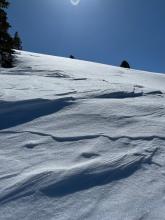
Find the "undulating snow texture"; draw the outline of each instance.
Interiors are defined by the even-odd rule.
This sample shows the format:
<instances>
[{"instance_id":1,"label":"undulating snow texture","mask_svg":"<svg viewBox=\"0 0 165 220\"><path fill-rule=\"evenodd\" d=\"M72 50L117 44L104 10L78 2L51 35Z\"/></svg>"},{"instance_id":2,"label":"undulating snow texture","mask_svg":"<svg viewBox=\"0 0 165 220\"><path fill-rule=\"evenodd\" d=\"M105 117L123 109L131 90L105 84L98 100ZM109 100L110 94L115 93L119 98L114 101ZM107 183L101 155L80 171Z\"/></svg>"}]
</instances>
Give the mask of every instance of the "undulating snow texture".
<instances>
[{"instance_id":1,"label":"undulating snow texture","mask_svg":"<svg viewBox=\"0 0 165 220\"><path fill-rule=\"evenodd\" d=\"M17 66L12 69L0 69L0 220L108 220L165 220L165 75L126 69L70 59L17 51Z\"/></svg>"}]
</instances>

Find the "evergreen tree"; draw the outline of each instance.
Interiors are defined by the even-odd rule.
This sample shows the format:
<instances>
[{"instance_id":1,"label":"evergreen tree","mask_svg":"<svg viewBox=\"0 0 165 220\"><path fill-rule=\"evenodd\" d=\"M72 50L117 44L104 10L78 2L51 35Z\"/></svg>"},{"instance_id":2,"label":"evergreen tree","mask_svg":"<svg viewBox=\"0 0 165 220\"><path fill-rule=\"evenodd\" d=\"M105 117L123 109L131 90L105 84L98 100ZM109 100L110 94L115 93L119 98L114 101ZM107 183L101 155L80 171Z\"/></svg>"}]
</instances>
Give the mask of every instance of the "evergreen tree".
<instances>
[{"instance_id":1,"label":"evergreen tree","mask_svg":"<svg viewBox=\"0 0 165 220\"><path fill-rule=\"evenodd\" d=\"M129 63L125 60L123 61L122 62L120 66L121 67L126 68L130 68L130 67Z\"/></svg>"},{"instance_id":2,"label":"evergreen tree","mask_svg":"<svg viewBox=\"0 0 165 220\"><path fill-rule=\"evenodd\" d=\"M72 59L74 59L76 58L72 55L68 56Z\"/></svg>"},{"instance_id":3,"label":"evergreen tree","mask_svg":"<svg viewBox=\"0 0 165 220\"><path fill-rule=\"evenodd\" d=\"M7 9L9 5L9 2L6 0L0 0L0 63L2 67L6 67L7 68L12 67L13 59L13 49L12 51L13 45L13 40L8 31L10 27L10 25L7 20L8 20L6 11L3 9Z\"/></svg>"},{"instance_id":4,"label":"evergreen tree","mask_svg":"<svg viewBox=\"0 0 165 220\"><path fill-rule=\"evenodd\" d=\"M20 50L22 50L22 42L19 36L18 32L16 32L13 39L13 49Z\"/></svg>"},{"instance_id":5,"label":"evergreen tree","mask_svg":"<svg viewBox=\"0 0 165 220\"><path fill-rule=\"evenodd\" d=\"M7 8L9 6L9 2L6 0L0 0L0 8Z\"/></svg>"}]
</instances>

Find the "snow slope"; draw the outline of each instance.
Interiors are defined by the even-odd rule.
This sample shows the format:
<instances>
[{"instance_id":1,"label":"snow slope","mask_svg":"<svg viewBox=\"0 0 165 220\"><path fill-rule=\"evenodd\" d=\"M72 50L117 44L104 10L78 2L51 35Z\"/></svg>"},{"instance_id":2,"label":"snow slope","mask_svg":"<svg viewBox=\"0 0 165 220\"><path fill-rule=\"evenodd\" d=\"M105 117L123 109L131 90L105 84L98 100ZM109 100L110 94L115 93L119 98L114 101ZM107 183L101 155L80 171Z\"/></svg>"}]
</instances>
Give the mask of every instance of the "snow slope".
<instances>
[{"instance_id":1,"label":"snow slope","mask_svg":"<svg viewBox=\"0 0 165 220\"><path fill-rule=\"evenodd\" d=\"M165 220L165 215L165 79L165 75L126 69L82 61L25 52L17 52L17 67L8 70L0 68L0 208L0 220L101 220Z\"/></svg>"}]
</instances>

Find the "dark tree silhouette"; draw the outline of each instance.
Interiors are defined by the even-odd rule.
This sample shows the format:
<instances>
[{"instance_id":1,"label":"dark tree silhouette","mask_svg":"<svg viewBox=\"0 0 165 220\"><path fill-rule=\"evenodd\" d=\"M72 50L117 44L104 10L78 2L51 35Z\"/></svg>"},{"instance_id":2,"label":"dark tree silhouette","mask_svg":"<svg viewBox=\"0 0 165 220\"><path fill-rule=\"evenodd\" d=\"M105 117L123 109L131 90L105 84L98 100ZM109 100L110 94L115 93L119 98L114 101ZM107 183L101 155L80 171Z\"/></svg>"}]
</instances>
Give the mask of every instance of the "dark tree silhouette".
<instances>
[{"instance_id":1,"label":"dark tree silhouette","mask_svg":"<svg viewBox=\"0 0 165 220\"><path fill-rule=\"evenodd\" d=\"M19 32L16 32L13 39L13 48L17 50L22 50L22 42L18 33Z\"/></svg>"},{"instance_id":2,"label":"dark tree silhouette","mask_svg":"<svg viewBox=\"0 0 165 220\"><path fill-rule=\"evenodd\" d=\"M0 63L2 67L8 68L12 67L13 61L13 40L8 31L10 27L10 25L7 20L8 20L6 11L4 10L8 8L9 4L10 3L6 0L0 0Z\"/></svg>"},{"instance_id":3,"label":"dark tree silhouette","mask_svg":"<svg viewBox=\"0 0 165 220\"><path fill-rule=\"evenodd\" d=\"M9 2L5 0L0 0L0 8L7 8L9 6Z\"/></svg>"},{"instance_id":4,"label":"dark tree silhouette","mask_svg":"<svg viewBox=\"0 0 165 220\"><path fill-rule=\"evenodd\" d=\"M123 60L120 66L121 67L126 68L130 68L130 66L128 62L124 60L124 62Z\"/></svg>"},{"instance_id":5,"label":"dark tree silhouette","mask_svg":"<svg viewBox=\"0 0 165 220\"><path fill-rule=\"evenodd\" d=\"M73 55L70 55L71 60L72 59L76 59L75 58Z\"/></svg>"}]
</instances>

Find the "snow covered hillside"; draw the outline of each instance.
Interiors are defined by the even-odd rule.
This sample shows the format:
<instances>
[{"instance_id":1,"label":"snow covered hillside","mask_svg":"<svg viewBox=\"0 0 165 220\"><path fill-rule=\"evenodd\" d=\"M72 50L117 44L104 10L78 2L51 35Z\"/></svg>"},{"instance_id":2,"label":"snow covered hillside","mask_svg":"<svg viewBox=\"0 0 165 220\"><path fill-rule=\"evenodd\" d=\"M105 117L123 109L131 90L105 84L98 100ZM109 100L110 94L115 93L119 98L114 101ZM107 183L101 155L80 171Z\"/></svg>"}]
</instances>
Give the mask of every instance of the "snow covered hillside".
<instances>
[{"instance_id":1,"label":"snow covered hillside","mask_svg":"<svg viewBox=\"0 0 165 220\"><path fill-rule=\"evenodd\" d=\"M165 75L125 69L99 64L25 52L17 52L17 67L10 69L0 69L0 220L165 220Z\"/></svg>"}]
</instances>

